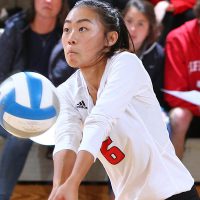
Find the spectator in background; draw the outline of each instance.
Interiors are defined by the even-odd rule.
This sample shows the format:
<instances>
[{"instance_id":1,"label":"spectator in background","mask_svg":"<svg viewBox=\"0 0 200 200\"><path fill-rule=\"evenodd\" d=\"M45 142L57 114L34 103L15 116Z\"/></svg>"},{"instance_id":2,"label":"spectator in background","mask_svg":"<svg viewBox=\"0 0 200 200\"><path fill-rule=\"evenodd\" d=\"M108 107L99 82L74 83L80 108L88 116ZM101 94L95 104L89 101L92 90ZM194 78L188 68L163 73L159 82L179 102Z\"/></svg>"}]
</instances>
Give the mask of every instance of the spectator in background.
<instances>
[{"instance_id":1,"label":"spectator in background","mask_svg":"<svg viewBox=\"0 0 200 200\"><path fill-rule=\"evenodd\" d=\"M63 22L64 18L67 13L66 3L61 0L33 0L31 8L28 12L24 11L17 14L10 18L6 21L4 33L1 35L0 42L0 83L12 74L21 71L34 71L40 73L54 81L56 79L55 83L58 84L62 81L62 76L67 76L68 73L57 73L61 71L59 67L63 68L68 66L66 62L62 62L62 67L60 64L60 59L64 60L63 49L55 49L53 48L59 44L62 32ZM27 139L19 139L6 132L1 126L0 135L6 139L3 149L0 161L0 200L9 200L15 185L23 169L27 156L32 144L32 141Z\"/></svg>"},{"instance_id":2,"label":"spectator in background","mask_svg":"<svg viewBox=\"0 0 200 200\"><path fill-rule=\"evenodd\" d=\"M183 24L187 21L194 19L195 17L193 10L193 6L195 5L196 0L151 0L152 3L154 3L156 16L158 23L160 23L162 27L161 29L161 33L159 39L159 43L163 46L165 46L165 40L168 33L172 30L178 27Z\"/></svg>"},{"instance_id":3,"label":"spectator in background","mask_svg":"<svg viewBox=\"0 0 200 200\"><path fill-rule=\"evenodd\" d=\"M129 32L134 44L135 50L137 55L142 61L144 66L149 74L151 78L155 94L162 108L166 108L166 104L163 98L163 92L160 90L163 88L164 70L164 51L161 45L156 42L158 34L157 29L156 19L153 6L150 2L146 1L136 0L129 0L126 6L122 13L123 13L124 19ZM169 118L165 114L166 120Z\"/></svg>"},{"instance_id":4,"label":"spectator in background","mask_svg":"<svg viewBox=\"0 0 200 200\"><path fill-rule=\"evenodd\" d=\"M196 6L194 8L196 15L196 19L190 21L181 26L169 33L166 40L166 52L165 75L164 79L165 81L164 87L168 90L187 91L196 90L200 91L200 38L200 0L197 0ZM184 150L184 144L186 135L190 129L189 128L192 122L194 127L196 127L192 134L195 134L199 136L200 130L200 107L187 102L183 100L167 94L166 93L165 98L171 108L170 115L171 124L172 128L172 143L174 144L176 152L179 158L182 158Z\"/></svg>"}]
</instances>

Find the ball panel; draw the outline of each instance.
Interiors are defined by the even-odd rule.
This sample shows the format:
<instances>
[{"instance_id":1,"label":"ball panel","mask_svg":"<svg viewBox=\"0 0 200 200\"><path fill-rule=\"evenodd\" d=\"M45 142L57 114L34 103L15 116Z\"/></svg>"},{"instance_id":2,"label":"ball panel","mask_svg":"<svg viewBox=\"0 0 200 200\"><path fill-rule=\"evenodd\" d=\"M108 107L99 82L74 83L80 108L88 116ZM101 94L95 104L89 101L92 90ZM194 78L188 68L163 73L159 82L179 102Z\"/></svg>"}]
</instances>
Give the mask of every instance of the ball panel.
<instances>
[{"instance_id":1,"label":"ball panel","mask_svg":"<svg viewBox=\"0 0 200 200\"><path fill-rule=\"evenodd\" d=\"M40 108L40 105L43 92L44 89L43 89L41 80L40 79L33 76L32 73L24 73L26 77L26 80L28 88L29 96L31 104L31 108Z\"/></svg>"},{"instance_id":2,"label":"ball panel","mask_svg":"<svg viewBox=\"0 0 200 200\"><path fill-rule=\"evenodd\" d=\"M52 88L50 84L49 85L49 81L48 79L46 80L42 79L42 84L43 88L46 88L44 89L43 90L43 94L41 100L40 108L44 108L53 104L54 105L55 105L52 100L56 97L57 99L55 88ZM46 98L47 97L49 98Z\"/></svg>"},{"instance_id":3,"label":"ball panel","mask_svg":"<svg viewBox=\"0 0 200 200\"><path fill-rule=\"evenodd\" d=\"M55 134L56 122L52 127L42 134L37 136L31 137L30 139L35 142L42 145L55 145Z\"/></svg>"},{"instance_id":4,"label":"ball panel","mask_svg":"<svg viewBox=\"0 0 200 200\"><path fill-rule=\"evenodd\" d=\"M5 112L11 115L25 119L40 120L51 119L49 118L55 117L57 113L55 108L56 107L52 106L45 108L39 109L41 108L28 108L23 106L16 103L13 103L4 108L4 112Z\"/></svg>"},{"instance_id":5,"label":"ball panel","mask_svg":"<svg viewBox=\"0 0 200 200\"><path fill-rule=\"evenodd\" d=\"M32 120L19 118L9 114L10 113L5 113L3 119L3 124L5 129L16 136L24 138L36 136L41 134L48 130L51 125L56 121L56 117L46 120Z\"/></svg>"},{"instance_id":6,"label":"ball panel","mask_svg":"<svg viewBox=\"0 0 200 200\"><path fill-rule=\"evenodd\" d=\"M29 98L30 91L29 93L28 85L26 79L25 73L21 73L23 72L19 73L18 73L10 77L12 78L13 84L15 91L15 100L17 103L27 107L31 107L30 96ZM23 99L22 97L23 94Z\"/></svg>"}]
</instances>

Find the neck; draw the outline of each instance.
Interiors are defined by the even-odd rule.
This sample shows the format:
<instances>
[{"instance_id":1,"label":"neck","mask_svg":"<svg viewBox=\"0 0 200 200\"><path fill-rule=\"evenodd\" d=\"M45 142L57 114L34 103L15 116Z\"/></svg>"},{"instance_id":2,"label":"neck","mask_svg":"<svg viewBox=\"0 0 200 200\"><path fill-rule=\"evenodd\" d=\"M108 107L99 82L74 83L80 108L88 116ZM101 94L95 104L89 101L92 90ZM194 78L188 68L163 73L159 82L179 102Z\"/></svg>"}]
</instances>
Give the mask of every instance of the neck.
<instances>
[{"instance_id":1,"label":"neck","mask_svg":"<svg viewBox=\"0 0 200 200\"><path fill-rule=\"evenodd\" d=\"M80 69L86 82L89 94L90 94L93 100L94 104L96 103L97 95L98 90L100 85L101 79L103 75L105 68L107 60L104 59L97 65L92 66L83 68Z\"/></svg>"},{"instance_id":2,"label":"neck","mask_svg":"<svg viewBox=\"0 0 200 200\"><path fill-rule=\"evenodd\" d=\"M31 29L35 32L41 34L45 34L53 31L56 25L57 19L55 18L46 18L36 15L32 23L31 24Z\"/></svg>"}]
</instances>

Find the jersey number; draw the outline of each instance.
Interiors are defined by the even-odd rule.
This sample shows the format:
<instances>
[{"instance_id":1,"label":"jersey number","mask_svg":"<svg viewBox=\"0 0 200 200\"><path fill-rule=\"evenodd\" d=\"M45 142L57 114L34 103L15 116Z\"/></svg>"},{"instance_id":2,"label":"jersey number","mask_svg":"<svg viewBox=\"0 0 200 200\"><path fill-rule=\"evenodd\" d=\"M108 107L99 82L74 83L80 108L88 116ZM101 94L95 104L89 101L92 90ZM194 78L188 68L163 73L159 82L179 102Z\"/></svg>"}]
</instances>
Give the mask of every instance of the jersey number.
<instances>
[{"instance_id":1,"label":"jersey number","mask_svg":"<svg viewBox=\"0 0 200 200\"><path fill-rule=\"evenodd\" d=\"M100 150L103 155L107 160L109 162L114 165L118 164L119 162L123 160L125 156L124 154L118 147L114 146L108 149L108 146L113 142L109 136L108 139L107 139L103 142Z\"/></svg>"}]
</instances>

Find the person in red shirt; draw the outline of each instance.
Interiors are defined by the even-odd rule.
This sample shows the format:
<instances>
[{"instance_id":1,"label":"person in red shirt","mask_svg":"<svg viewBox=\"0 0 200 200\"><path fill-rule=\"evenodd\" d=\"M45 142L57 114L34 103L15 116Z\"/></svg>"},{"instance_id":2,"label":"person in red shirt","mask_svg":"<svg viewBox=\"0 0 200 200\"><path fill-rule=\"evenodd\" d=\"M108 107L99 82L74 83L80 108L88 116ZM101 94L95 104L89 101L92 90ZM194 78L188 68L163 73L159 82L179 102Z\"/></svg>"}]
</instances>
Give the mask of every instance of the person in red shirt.
<instances>
[{"instance_id":1,"label":"person in red shirt","mask_svg":"<svg viewBox=\"0 0 200 200\"><path fill-rule=\"evenodd\" d=\"M164 85L165 89L169 90L182 91L188 91L195 90L200 91L200 31L200 0L198 0L194 9L197 18L187 22L183 25L176 29L170 32L166 40L166 55L165 68ZM184 150L184 145L185 139L192 121L192 119L199 129L200 117L200 107L196 105L187 102L178 98L176 98L171 95L165 94L165 99L168 103L171 108L170 115L172 130L172 143L174 144L177 155L182 158ZM196 129L196 133L198 132Z\"/></svg>"}]
</instances>

